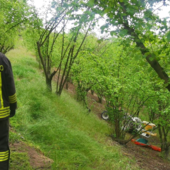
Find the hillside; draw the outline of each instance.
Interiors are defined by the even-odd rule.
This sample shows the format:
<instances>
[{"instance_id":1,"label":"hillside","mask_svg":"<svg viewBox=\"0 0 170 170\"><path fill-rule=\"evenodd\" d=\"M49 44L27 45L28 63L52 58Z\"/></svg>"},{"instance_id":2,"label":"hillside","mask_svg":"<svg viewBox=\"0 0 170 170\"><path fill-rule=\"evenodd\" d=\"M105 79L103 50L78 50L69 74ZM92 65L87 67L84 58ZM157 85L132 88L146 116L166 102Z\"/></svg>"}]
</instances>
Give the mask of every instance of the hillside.
<instances>
[{"instance_id":1,"label":"hillside","mask_svg":"<svg viewBox=\"0 0 170 170\"><path fill-rule=\"evenodd\" d=\"M7 56L11 61L13 68L16 86L18 102L18 109L15 117L10 120L11 128L10 134L11 152L11 170L26 169L24 170L39 169L52 169L54 170L59 169L77 170L75 169L88 170L92 169L103 170L113 170L111 169L120 170L141 169L142 166L145 169L150 169L136 161L134 156L130 155L131 150L125 148L112 141L107 135L113 130L108 123L99 119L95 114L89 113L66 92L63 93L61 97L56 96L55 93L50 93L46 91L45 82L42 71L38 69L38 64L33 54L20 45L15 49L10 51ZM53 88L55 90L55 83Z\"/></svg>"}]
</instances>

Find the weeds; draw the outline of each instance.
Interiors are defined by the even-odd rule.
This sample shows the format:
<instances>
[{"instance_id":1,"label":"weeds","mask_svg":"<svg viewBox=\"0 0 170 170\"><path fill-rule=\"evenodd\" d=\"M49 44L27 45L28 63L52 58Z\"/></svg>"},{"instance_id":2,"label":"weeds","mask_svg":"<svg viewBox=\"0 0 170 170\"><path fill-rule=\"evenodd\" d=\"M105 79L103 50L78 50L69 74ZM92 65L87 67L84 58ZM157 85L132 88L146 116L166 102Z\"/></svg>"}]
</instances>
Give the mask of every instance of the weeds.
<instances>
[{"instance_id":1,"label":"weeds","mask_svg":"<svg viewBox=\"0 0 170 170\"><path fill-rule=\"evenodd\" d=\"M86 109L78 103L66 93L63 93L61 97L59 97L52 93L46 92L45 81L40 70L38 70L38 65L36 61L25 49L20 47L20 49L13 50L7 54L11 61L13 66L13 70L15 78L18 102L18 108L15 117L11 119L11 124L17 132L22 134L26 140L31 142L36 145L50 158L55 161L54 162L51 169L63 169L74 170L78 169L85 170L96 169L100 170L111 169L138 169L138 168L134 161L122 156L119 146L114 146L113 143L106 139L106 134L109 134L110 126L105 122L99 120L93 113L89 114ZM28 161L28 157L19 153L13 153L11 156L11 167L15 170L18 166L17 161L22 162L21 167L26 170L31 170ZM17 141L17 136L11 133L12 142Z\"/></svg>"}]
</instances>

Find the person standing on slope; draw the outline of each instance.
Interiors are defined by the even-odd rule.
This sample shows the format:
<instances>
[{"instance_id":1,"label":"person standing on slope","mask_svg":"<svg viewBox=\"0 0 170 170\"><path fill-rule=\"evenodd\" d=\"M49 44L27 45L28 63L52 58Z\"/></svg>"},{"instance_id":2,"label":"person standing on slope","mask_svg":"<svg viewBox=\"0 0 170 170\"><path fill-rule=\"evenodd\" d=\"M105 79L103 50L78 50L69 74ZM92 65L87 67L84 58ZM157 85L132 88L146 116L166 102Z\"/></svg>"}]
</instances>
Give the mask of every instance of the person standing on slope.
<instances>
[{"instance_id":1,"label":"person standing on slope","mask_svg":"<svg viewBox=\"0 0 170 170\"><path fill-rule=\"evenodd\" d=\"M4 54L0 53L0 170L9 170L9 160L10 156L9 143L9 117L13 117L15 115L15 111L17 107L16 93L13 75L11 64L7 57Z\"/></svg>"}]
</instances>

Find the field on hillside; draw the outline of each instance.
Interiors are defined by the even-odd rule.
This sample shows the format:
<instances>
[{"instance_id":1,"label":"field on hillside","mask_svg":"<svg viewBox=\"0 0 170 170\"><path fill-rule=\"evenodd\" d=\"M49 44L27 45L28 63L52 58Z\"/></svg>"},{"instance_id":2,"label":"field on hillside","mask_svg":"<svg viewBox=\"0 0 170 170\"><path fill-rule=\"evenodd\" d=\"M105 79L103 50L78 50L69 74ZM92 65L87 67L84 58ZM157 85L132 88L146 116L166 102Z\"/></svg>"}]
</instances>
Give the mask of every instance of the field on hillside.
<instances>
[{"instance_id":1,"label":"field on hillside","mask_svg":"<svg viewBox=\"0 0 170 170\"><path fill-rule=\"evenodd\" d=\"M123 154L131 158L135 158L136 161L141 168L146 169L168 170L170 170L170 163L169 161L164 159L161 152L159 152L155 151L150 148L138 146L134 144L131 142L130 142L125 146L127 147L122 147ZM101 121L106 121L101 118L101 113L104 109L105 111L105 105L106 103L104 99L103 99L102 103L98 102L99 100L96 94L93 94L93 95L89 92L87 96L88 96L88 107L91 108L93 113L96 114L99 119L101 119ZM152 137L147 139L149 145L153 145L159 147L161 147L161 144L159 139L158 136L156 137ZM76 92L76 90L75 86L71 83L70 84L69 82L67 91L71 96L75 96ZM132 136L130 135L132 134L127 134L128 137ZM138 136L135 139L141 138ZM117 144L113 142L113 145Z\"/></svg>"},{"instance_id":2,"label":"field on hillside","mask_svg":"<svg viewBox=\"0 0 170 170\"><path fill-rule=\"evenodd\" d=\"M11 110L9 118L9 126L10 170L130 170L170 170L170 52L170 22L168 12L170 15L170 0L73 0L69 1L57 0L0 0L0 53L5 54L11 63L16 87L16 94L9 94L8 102L5 96L13 90L4 91L5 87L1 85L0 105L3 117L6 111L2 109L8 103ZM7 88L13 82L9 81L12 77L8 75L7 60L1 64L2 82L5 76Z\"/></svg>"},{"instance_id":3,"label":"field on hillside","mask_svg":"<svg viewBox=\"0 0 170 170\"><path fill-rule=\"evenodd\" d=\"M106 136L112 130L109 124L101 120L94 114L90 113L65 92L59 97L46 91L43 73L38 68L38 64L34 56L23 47L19 46L15 49L10 51L7 55L11 61L13 68L16 86L18 102L18 107L16 116L10 120L11 125L13 130L11 132L11 142L13 146L11 168L18 169L14 167L21 163L21 167L29 169L33 168L32 165L28 166L30 162L29 154L26 152L20 153L20 150L15 149L16 143L22 140L30 146L35 148L35 150L40 150L46 157L50 158L53 162L51 169L83 169L87 170L94 169L102 170L107 169L139 169L139 167L134 159L123 155L121 147ZM19 158L15 158L17 154ZM18 163L15 159L19 161Z\"/></svg>"}]
</instances>

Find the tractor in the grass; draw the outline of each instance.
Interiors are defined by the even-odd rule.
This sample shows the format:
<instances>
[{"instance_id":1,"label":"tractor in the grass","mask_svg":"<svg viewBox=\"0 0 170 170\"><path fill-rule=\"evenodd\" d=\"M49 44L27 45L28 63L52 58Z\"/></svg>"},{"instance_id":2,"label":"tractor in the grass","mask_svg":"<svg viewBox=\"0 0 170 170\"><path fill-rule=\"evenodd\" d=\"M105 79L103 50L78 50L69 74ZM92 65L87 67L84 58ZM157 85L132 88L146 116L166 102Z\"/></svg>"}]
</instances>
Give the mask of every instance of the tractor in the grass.
<instances>
[{"instance_id":1,"label":"tractor in the grass","mask_svg":"<svg viewBox=\"0 0 170 170\"><path fill-rule=\"evenodd\" d=\"M139 134L140 136L140 138L136 140L135 139L131 139L133 140L131 141L137 145L139 145L144 146L152 148L152 149L157 151L161 151L161 148L160 148L156 146L146 144L148 143L147 137L148 138L150 138L152 136L154 137L158 135L152 131L156 129L156 125L152 123L147 121L143 121L138 117L134 117L132 116L128 113L124 113L122 124L122 130L127 132L132 133L134 132ZM102 119L107 120L109 120L109 115L107 111L103 111L101 115ZM119 113L120 112L123 110L119 109Z\"/></svg>"}]
</instances>

